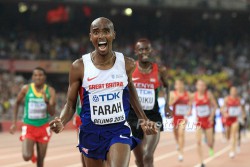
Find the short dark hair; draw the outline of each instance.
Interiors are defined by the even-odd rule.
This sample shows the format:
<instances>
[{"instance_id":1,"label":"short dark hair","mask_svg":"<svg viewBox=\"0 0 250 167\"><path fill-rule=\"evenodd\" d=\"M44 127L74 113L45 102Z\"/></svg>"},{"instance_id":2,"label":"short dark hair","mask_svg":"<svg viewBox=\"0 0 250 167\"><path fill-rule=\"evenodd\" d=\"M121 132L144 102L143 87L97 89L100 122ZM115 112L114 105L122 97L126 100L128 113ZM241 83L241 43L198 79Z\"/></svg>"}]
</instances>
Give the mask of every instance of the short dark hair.
<instances>
[{"instance_id":1,"label":"short dark hair","mask_svg":"<svg viewBox=\"0 0 250 167\"><path fill-rule=\"evenodd\" d=\"M91 23L90 28L90 33L94 23L100 21L101 20L105 20L108 25L109 23L109 25L112 31L113 30L114 32L114 25L112 21L107 18L103 17L100 17L96 19Z\"/></svg>"},{"instance_id":2,"label":"short dark hair","mask_svg":"<svg viewBox=\"0 0 250 167\"><path fill-rule=\"evenodd\" d=\"M46 77L47 74L44 68L40 67L35 67L37 68L34 68L33 72L36 70L42 71Z\"/></svg>"},{"instance_id":3,"label":"short dark hair","mask_svg":"<svg viewBox=\"0 0 250 167\"><path fill-rule=\"evenodd\" d=\"M137 40L136 43L141 42L146 42L151 44L150 40L147 38L141 38Z\"/></svg>"}]
</instances>

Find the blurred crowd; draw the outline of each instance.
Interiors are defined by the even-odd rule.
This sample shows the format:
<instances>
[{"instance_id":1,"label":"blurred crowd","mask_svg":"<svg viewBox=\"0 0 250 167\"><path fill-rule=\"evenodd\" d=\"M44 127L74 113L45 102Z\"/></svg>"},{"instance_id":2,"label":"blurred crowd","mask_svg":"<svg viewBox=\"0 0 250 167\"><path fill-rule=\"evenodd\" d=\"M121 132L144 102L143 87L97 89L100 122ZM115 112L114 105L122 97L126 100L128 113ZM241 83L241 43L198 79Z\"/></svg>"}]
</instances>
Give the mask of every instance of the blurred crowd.
<instances>
[{"instance_id":1,"label":"blurred crowd","mask_svg":"<svg viewBox=\"0 0 250 167\"><path fill-rule=\"evenodd\" d=\"M16 98L21 89L23 85L29 83L29 80L25 79L22 75L19 75L5 71L0 71L0 123L2 119L3 120L10 120L12 117L12 113ZM56 111L57 111L56 115L59 115L60 111L65 103L66 99L66 92L57 92L56 98L57 96L57 102ZM20 120L23 113L23 105L24 104L20 105L18 117L19 117Z\"/></svg>"},{"instance_id":2,"label":"blurred crowd","mask_svg":"<svg viewBox=\"0 0 250 167\"><path fill-rule=\"evenodd\" d=\"M220 97L226 95L230 86L234 85L238 87L243 97L246 98L249 96L250 92L250 41L242 41L235 43L231 41L227 41L222 44L217 44L210 46L202 41L195 42L185 39L181 39L176 42L172 42L156 41L155 44L156 48L162 56L158 59L159 63L166 65L169 69L169 78L173 80L177 77L181 77L187 82L188 88L192 91L195 89L194 86L195 81L199 78L205 80L209 87L215 93L216 97Z\"/></svg>"},{"instance_id":3,"label":"blurred crowd","mask_svg":"<svg viewBox=\"0 0 250 167\"><path fill-rule=\"evenodd\" d=\"M40 59L51 60L73 60L78 57L79 57L80 53L83 53L90 49L88 43L89 43L88 38L84 36L80 37L68 38L53 36L48 36L40 34L37 37L37 34L28 33L28 34L24 33L18 34L12 33L7 36L0 36L0 59L25 59L36 60Z\"/></svg>"},{"instance_id":4,"label":"blurred crowd","mask_svg":"<svg viewBox=\"0 0 250 167\"><path fill-rule=\"evenodd\" d=\"M17 94L20 90L22 86L25 82L24 78L21 75L17 75L6 72L1 71L0 74L0 116L0 120L3 119L9 119L10 115L5 113L9 113L14 104Z\"/></svg>"},{"instance_id":5,"label":"blurred crowd","mask_svg":"<svg viewBox=\"0 0 250 167\"><path fill-rule=\"evenodd\" d=\"M217 98L224 96L228 93L228 88L233 85L236 85L239 89L242 97L247 100L249 98L250 90L250 41L246 40L232 41L229 40L222 43L209 43L201 40L199 41L181 38L173 41L166 37L159 39L152 39L153 50L153 57L154 61L167 67L169 80L172 89L175 78L181 78L185 80L188 89L191 91L195 91L195 81L200 78L206 81L209 87L214 93ZM23 34L12 34L4 36L0 36L0 59L26 59L37 60L41 59L52 60L73 60L80 57L84 53L90 52L93 48L88 36L81 35L68 37L54 36L43 34L21 33ZM17 75L7 72L0 72L0 113L5 113L10 110L16 96L23 84L28 82L21 75ZM128 56L135 58L134 53L134 41L129 41L128 37L119 37L114 43L114 50L121 52ZM58 92L57 99L58 109L59 111L65 101L65 92ZM9 114L7 114L5 118L9 119Z\"/></svg>"}]
</instances>

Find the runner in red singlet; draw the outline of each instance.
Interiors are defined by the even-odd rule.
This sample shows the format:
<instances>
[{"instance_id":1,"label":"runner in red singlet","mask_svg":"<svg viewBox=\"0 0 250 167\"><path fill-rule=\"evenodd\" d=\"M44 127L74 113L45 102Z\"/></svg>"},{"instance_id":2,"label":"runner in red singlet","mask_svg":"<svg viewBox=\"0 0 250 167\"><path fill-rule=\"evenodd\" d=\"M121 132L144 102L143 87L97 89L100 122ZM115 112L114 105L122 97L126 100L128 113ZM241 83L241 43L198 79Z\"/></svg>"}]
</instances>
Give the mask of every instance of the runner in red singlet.
<instances>
[{"instance_id":1,"label":"runner in red singlet","mask_svg":"<svg viewBox=\"0 0 250 167\"><path fill-rule=\"evenodd\" d=\"M215 112L218 107L217 103L212 93L209 91L207 89L206 83L202 80L198 80L196 84L196 88L197 90L193 95L193 100L195 104L196 108L197 118L197 131L196 129L197 135L196 133L197 138L198 152L201 164L201 167L205 166L203 162L203 156L201 144L202 138L202 132L204 131L206 139L207 146L211 149L209 150L209 154L211 157L214 153L213 148L214 145L213 128Z\"/></svg>"},{"instance_id":2,"label":"runner in red singlet","mask_svg":"<svg viewBox=\"0 0 250 167\"><path fill-rule=\"evenodd\" d=\"M230 95L225 97L224 100L224 104L221 109L222 114L225 119L225 122L226 136L229 141L231 137L232 139L232 145L231 150L229 154L229 157L232 158L235 156L236 145L237 141L237 134L239 126L238 121L238 117L242 111L242 116L244 120L245 115L244 108L241 104L241 100L239 96L238 95L237 88L235 87L231 87L230 90Z\"/></svg>"},{"instance_id":3,"label":"runner in red singlet","mask_svg":"<svg viewBox=\"0 0 250 167\"><path fill-rule=\"evenodd\" d=\"M136 68L132 75L132 79L138 94L139 100L142 107L146 115L151 121L156 122L159 126L159 130L163 132L162 119L160 112L159 114L158 96L160 88L160 83L161 81L165 89L167 97L169 94L168 89L168 85L166 71L166 67L159 66L155 63L151 61L152 54L152 50L151 43L148 39L142 38L144 39L140 39L136 42L135 49L135 53L138 58L138 60L136 64ZM128 122L132 130L133 136L142 140L141 144L140 144L133 150L136 160L136 165L139 167L152 167L154 163L154 153L159 141L160 137L160 133L154 135L148 136L144 134L142 130L138 125L140 122L137 117L135 113L133 108L131 107L128 117ZM165 112L166 116L168 117L172 115L172 111L169 110L168 101L169 98L166 99Z\"/></svg>"},{"instance_id":4,"label":"runner in red singlet","mask_svg":"<svg viewBox=\"0 0 250 167\"><path fill-rule=\"evenodd\" d=\"M181 80L179 79L175 81L175 90L170 92L170 98L169 105L173 106L173 124L174 128L173 130L175 138L177 144L177 148L179 152L178 158L179 162L183 160L183 156L184 138L185 126L187 122L186 116L190 116L192 107L191 102L191 95L185 88L184 82Z\"/></svg>"}]
</instances>

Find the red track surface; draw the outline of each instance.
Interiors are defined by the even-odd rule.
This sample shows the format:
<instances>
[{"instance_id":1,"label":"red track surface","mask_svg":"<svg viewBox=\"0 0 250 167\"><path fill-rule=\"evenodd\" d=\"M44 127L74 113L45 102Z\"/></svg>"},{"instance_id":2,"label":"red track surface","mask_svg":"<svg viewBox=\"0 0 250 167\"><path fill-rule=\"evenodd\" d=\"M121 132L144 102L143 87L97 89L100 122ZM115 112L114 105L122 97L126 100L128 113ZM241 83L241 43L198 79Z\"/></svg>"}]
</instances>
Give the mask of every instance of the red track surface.
<instances>
[{"instance_id":1,"label":"red track surface","mask_svg":"<svg viewBox=\"0 0 250 167\"><path fill-rule=\"evenodd\" d=\"M175 142L173 136L172 132L165 132L161 134L161 139L155 154L155 167L192 167L197 166L199 162L197 153L196 149L196 145L195 134L190 132L186 133L186 142L184 154L184 162L178 162ZM45 159L45 167L81 167L80 159L80 155L77 148L75 147L77 144L77 140L76 131L65 131L60 134L53 134L51 141L49 145L47 155ZM250 167L250 138L249 134L244 140L244 142L242 142L241 151L233 160L228 157L229 150L228 143L222 142L221 134L217 134L215 141L215 154L212 158L208 156L208 150L205 144L203 144L203 149L205 157L205 161L206 167L219 167L223 166L228 167ZM6 132L0 134L0 167L33 167L37 165L28 162L23 162L21 154L21 143L18 139L20 134L18 131L15 135L11 135ZM135 167L133 152L131 155L130 167Z\"/></svg>"}]
</instances>

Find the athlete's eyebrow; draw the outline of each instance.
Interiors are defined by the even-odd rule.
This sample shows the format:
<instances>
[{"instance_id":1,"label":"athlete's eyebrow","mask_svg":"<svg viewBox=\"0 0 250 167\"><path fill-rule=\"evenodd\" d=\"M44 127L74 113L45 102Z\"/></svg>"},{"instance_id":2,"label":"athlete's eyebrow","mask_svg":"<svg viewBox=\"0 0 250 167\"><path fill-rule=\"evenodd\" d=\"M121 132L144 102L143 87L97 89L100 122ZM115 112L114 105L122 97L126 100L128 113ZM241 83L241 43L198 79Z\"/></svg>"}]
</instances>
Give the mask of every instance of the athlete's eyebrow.
<instances>
[{"instance_id":1,"label":"athlete's eyebrow","mask_svg":"<svg viewBox=\"0 0 250 167\"><path fill-rule=\"evenodd\" d=\"M92 30L96 30L100 28L97 27L92 27Z\"/></svg>"},{"instance_id":2,"label":"athlete's eyebrow","mask_svg":"<svg viewBox=\"0 0 250 167\"><path fill-rule=\"evenodd\" d=\"M96 30L106 31L110 31L112 29L109 27L105 27L101 29L97 27L92 28L92 31L98 31Z\"/></svg>"},{"instance_id":3,"label":"athlete's eyebrow","mask_svg":"<svg viewBox=\"0 0 250 167\"><path fill-rule=\"evenodd\" d=\"M112 29L110 27L106 27L101 30L103 30L108 31Z\"/></svg>"}]
</instances>

